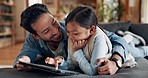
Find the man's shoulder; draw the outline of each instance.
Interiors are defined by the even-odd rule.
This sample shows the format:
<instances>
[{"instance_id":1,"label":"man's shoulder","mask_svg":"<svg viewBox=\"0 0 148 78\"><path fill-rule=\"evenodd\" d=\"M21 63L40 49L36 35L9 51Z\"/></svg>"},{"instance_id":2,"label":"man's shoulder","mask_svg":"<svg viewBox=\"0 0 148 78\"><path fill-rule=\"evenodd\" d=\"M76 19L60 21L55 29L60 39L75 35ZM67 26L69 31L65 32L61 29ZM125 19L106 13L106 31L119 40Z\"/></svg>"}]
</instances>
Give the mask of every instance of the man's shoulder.
<instances>
[{"instance_id":1,"label":"man's shoulder","mask_svg":"<svg viewBox=\"0 0 148 78\"><path fill-rule=\"evenodd\" d=\"M31 33L27 33L26 40L30 40L28 41L32 40L30 41L34 40L32 41L36 40L32 35Z\"/></svg>"},{"instance_id":2,"label":"man's shoulder","mask_svg":"<svg viewBox=\"0 0 148 78\"><path fill-rule=\"evenodd\" d=\"M27 38L32 38L34 37L30 34L32 33L27 33L26 39Z\"/></svg>"},{"instance_id":3,"label":"man's shoulder","mask_svg":"<svg viewBox=\"0 0 148 78\"><path fill-rule=\"evenodd\" d=\"M60 25L65 28L66 26L65 25L65 21L59 21Z\"/></svg>"},{"instance_id":4,"label":"man's shoulder","mask_svg":"<svg viewBox=\"0 0 148 78\"><path fill-rule=\"evenodd\" d=\"M28 33L26 37L25 42L27 44L31 44L35 46L35 45L43 43L42 42L42 40L36 39L33 37L31 33Z\"/></svg>"}]
</instances>

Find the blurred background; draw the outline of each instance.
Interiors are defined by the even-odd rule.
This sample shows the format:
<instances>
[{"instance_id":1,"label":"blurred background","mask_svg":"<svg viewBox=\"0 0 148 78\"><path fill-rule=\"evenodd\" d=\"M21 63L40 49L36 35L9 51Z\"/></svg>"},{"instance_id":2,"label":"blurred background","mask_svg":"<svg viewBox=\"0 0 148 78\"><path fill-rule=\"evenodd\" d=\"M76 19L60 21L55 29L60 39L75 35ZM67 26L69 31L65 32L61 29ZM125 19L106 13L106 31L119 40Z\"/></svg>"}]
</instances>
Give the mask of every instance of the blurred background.
<instances>
[{"instance_id":1,"label":"blurred background","mask_svg":"<svg viewBox=\"0 0 148 78\"><path fill-rule=\"evenodd\" d=\"M65 16L74 8L79 5L83 4L92 6L94 9L99 20L98 22L105 23L110 22L129 21L129 20L133 23L148 23L148 0L0 0L0 68L3 67L12 67L12 65L16 57L20 51L21 49L27 33L25 30L20 27L20 15L23 10L29 6L36 3L40 3L45 4L56 19L60 21L63 20L64 20Z\"/></svg>"}]
</instances>

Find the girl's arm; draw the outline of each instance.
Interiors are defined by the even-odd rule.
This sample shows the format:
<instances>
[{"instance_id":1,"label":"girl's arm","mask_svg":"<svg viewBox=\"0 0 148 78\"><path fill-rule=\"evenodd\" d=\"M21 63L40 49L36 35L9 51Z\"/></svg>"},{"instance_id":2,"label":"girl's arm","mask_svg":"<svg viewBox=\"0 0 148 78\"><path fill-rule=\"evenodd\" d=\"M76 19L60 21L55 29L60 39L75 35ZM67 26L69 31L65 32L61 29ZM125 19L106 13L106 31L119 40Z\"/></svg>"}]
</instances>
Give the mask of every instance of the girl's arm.
<instances>
[{"instance_id":1,"label":"girl's arm","mask_svg":"<svg viewBox=\"0 0 148 78\"><path fill-rule=\"evenodd\" d=\"M106 43L105 39L103 35L100 35L96 37L94 44L94 49L93 49L90 61L87 59L86 58L84 53L81 49L76 51L74 54L74 56L79 65L79 66L83 72L89 75L93 75L97 74L97 67L96 63L97 59L104 57L108 52L108 47ZM100 63L99 67L101 65Z\"/></svg>"}]
</instances>

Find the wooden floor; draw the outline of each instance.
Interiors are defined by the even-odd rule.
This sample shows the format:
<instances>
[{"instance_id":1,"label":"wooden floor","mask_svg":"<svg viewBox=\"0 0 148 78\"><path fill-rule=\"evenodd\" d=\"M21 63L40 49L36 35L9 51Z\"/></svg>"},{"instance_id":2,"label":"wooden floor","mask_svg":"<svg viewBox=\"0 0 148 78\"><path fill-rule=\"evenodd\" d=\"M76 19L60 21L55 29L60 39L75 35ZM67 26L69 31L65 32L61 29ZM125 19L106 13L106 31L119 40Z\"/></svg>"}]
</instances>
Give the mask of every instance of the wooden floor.
<instances>
[{"instance_id":1,"label":"wooden floor","mask_svg":"<svg viewBox=\"0 0 148 78\"><path fill-rule=\"evenodd\" d=\"M22 47L23 43L18 43L20 44L16 44L16 45L3 48L0 48L0 66L8 66L13 65L14 62L16 57L20 51Z\"/></svg>"}]
</instances>

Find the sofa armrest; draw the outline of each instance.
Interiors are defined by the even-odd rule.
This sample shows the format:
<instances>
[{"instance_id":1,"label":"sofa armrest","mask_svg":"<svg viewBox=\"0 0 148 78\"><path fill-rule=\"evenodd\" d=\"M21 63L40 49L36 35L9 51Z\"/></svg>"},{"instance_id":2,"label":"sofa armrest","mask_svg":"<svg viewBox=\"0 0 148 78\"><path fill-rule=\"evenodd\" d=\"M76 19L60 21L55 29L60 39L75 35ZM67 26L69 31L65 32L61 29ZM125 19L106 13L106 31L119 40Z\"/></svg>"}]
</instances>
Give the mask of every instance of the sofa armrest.
<instances>
[{"instance_id":1,"label":"sofa armrest","mask_svg":"<svg viewBox=\"0 0 148 78\"><path fill-rule=\"evenodd\" d=\"M148 35L147 37L148 33L148 24L131 24L130 29L129 27L129 31L130 31L138 35L139 35L144 38L147 44L148 44Z\"/></svg>"}]
</instances>

